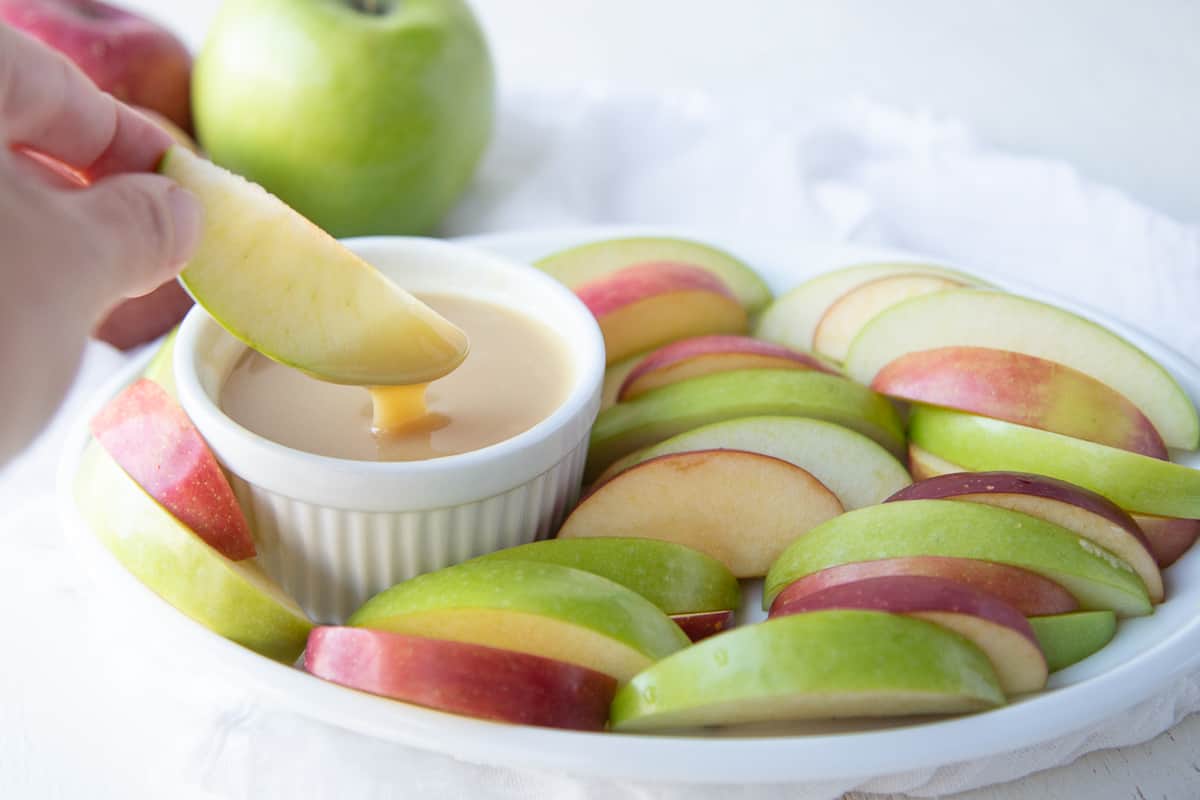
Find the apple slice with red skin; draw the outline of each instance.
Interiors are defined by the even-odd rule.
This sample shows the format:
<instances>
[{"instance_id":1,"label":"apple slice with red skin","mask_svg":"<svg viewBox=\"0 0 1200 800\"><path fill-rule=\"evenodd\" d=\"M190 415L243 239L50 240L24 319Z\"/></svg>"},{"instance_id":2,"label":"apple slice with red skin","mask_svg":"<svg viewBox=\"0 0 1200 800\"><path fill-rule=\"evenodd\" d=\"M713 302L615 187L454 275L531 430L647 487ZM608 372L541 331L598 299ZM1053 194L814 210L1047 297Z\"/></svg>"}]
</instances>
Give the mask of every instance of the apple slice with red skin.
<instances>
[{"instance_id":1,"label":"apple slice with red skin","mask_svg":"<svg viewBox=\"0 0 1200 800\"><path fill-rule=\"evenodd\" d=\"M706 270L685 264L668 262L649 262L627 267L576 287L575 292L597 319L604 337L608 364L614 364L636 354L677 340L705 334L745 332L748 324L746 312L738 299L722 281Z\"/></svg>"},{"instance_id":2,"label":"apple slice with red skin","mask_svg":"<svg viewBox=\"0 0 1200 800\"><path fill-rule=\"evenodd\" d=\"M692 642L696 642L733 627L735 614L734 610L723 610L670 615L672 620L680 627Z\"/></svg>"},{"instance_id":3,"label":"apple slice with red skin","mask_svg":"<svg viewBox=\"0 0 1200 800\"><path fill-rule=\"evenodd\" d=\"M256 555L255 545L244 514L225 475L205 441L177 402L156 382L142 377L125 389L104 407L90 423L93 435L115 461L151 496L202 539L227 558L236 561Z\"/></svg>"},{"instance_id":4,"label":"apple slice with red skin","mask_svg":"<svg viewBox=\"0 0 1200 800\"><path fill-rule=\"evenodd\" d=\"M785 591L793 598L872 578L895 576L926 576L950 580L993 595L1011 605L1025 616L1064 614L1078 610L1078 602L1065 588L1044 576L1019 567L976 559L940 556L905 556L835 565L802 577L790 584Z\"/></svg>"},{"instance_id":5,"label":"apple slice with red skin","mask_svg":"<svg viewBox=\"0 0 1200 800\"><path fill-rule=\"evenodd\" d=\"M964 584L938 577L910 575L869 578L832 586L820 591L791 595L786 587L773 601L769 618L819 610L844 609L875 610L914 616L943 626L967 638L985 653L994 666L1002 689L1008 694L1019 694L1044 689L1048 673L1047 664L1034 631L1019 610L997 597Z\"/></svg>"},{"instance_id":6,"label":"apple slice with red skin","mask_svg":"<svg viewBox=\"0 0 1200 800\"><path fill-rule=\"evenodd\" d=\"M601 395L601 410L609 408L618 403L618 394L628 375L650 353L639 353L608 366L605 371Z\"/></svg>"},{"instance_id":7,"label":"apple slice with red skin","mask_svg":"<svg viewBox=\"0 0 1200 800\"><path fill-rule=\"evenodd\" d=\"M660 539L690 546L723 562L736 577L759 577L765 574L774 560L794 539L815 526L842 513L843 507L837 496L805 470L783 459L740 450L699 450L659 456L633 466L596 488L579 503L557 534L559 538L590 537L636 537Z\"/></svg>"},{"instance_id":8,"label":"apple slice with red skin","mask_svg":"<svg viewBox=\"0 0 1200 800\"><path fill-rule=\"evenodd\" d=\"M649 354L630 371L617 393L617 400L621 402L633 399L648 391L693 377L742 369L812 369L834 374L839 374L816 356L744 336L722 335L710 335L691 338L671 343Z\"/></svg>"},{"instance_id":9,"label":"apple slice with red skin","mask_svg":"<svg viewBox=\"0 0 1200 800\"><path fill-rule=\"evenodd\" d=\"M585 667L544 657L472 643L413 636L359 627L317 627L310 633L304 657L305 670L320 678L361 691L457 714L510 723L589 731L603 731L618 681L608 675Z\"/></svg>"},{"instance_id":10,"label":"apple slice with red skin","mask_svg":"<svg viewBox=\"0 0 1200 800\"><path fill-rule=\"evenodd\" d=\"M1002 471L970 472L963 471L925 479L899 490L884 502L924 499L948 499L989 504L1028 514L1064 527L1120 558L1132 567L1142 580L1152 601L1161 603L1164 591L1162 577L1143 532L1129 515L1105 497L1062 480L1026 473Z\"/></svg>"},{"instance_id":11,"label":"apple slice with red skin","mask_svg":"<svg viewBox=\"0 0 1200 800\"><path fill-rule=\"evenodd\" d=\"M1161 436L1144 414L1122 394L1089 375L1059 363L1023 353L980 347L954 346L908 353L885 365L870 383L874 390L897 399L947 407L1091 441L1161 459L1170 457Z\"/></svg>"}]
</instances>

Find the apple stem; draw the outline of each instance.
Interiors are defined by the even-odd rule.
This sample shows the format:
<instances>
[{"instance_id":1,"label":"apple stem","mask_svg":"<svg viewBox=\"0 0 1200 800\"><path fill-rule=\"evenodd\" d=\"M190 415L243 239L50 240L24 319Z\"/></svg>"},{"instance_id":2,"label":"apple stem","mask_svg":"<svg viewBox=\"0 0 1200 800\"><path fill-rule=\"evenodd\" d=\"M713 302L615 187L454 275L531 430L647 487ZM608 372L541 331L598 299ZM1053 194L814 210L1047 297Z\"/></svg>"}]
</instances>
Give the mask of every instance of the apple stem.
<instances>
[{"instance_id":1,"label":"apple stem","mask_svg":"<svg viewBox=\"0 0 1200 800\"><path fill-rule=\"evenodd\" d=\"M382 15L385 9L380 0L353 0L352 5L358 10L371 15Z\"/></svg>"}]
</instances>

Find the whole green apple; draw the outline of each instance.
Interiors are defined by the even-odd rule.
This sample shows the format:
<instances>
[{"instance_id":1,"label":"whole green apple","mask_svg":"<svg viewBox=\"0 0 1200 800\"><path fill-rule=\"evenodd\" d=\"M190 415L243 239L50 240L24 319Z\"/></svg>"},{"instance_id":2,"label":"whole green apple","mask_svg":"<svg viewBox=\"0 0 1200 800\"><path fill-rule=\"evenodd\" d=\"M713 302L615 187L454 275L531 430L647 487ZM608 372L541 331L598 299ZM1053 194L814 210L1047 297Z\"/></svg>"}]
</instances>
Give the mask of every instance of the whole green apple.
<instances>
[{"instance_id":1,"label":"whole green apple","mask_svg":"<svg viewBox=\"0 0 1200 800\"><path fill-rule=\"evenodd\" d=\"M193 103L197 136L214 161L262 185L335 236L426 233L433 229L465 188L486 145L492 125L493 75L486 43L474 17L463 0L225 0L194 68Z\"/></svg>"}]
</instances>

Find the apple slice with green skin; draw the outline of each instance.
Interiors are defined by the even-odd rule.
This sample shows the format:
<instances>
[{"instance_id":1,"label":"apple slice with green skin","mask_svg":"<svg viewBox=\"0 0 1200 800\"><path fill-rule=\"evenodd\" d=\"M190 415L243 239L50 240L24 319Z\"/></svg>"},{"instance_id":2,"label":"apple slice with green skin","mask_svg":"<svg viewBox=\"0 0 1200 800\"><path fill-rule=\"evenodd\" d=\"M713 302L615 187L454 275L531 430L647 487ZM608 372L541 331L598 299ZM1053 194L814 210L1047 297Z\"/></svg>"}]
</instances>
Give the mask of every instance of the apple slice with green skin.
<instances>
[{"instance_id":1,"label":"apple slice with green skin","mask_svg":"<svg viewBox=\"0 0 1200 800\"><path fill-rule=\"evenodd\" d=\"M860 432L898 456L904 452L904 431L898 415L888 400L849 380L817 371L756 369L722 373L685 380L605 410L598 417L592 431L585 480L592 481L612 463L623 456L700 426L742 417L778 415L822 419Z\"/></svg>"},{"instance_id":2,"label":"apple slice with green skin","mask_svg":"<svg viewBox=\"0 0 1200 800\"><path fill-rule=\"evenodd\" d=\"M1142 580L1152 601L1161 602L1163 598L1163 581L1145 535L1132 518L1107 498L1067 482L1028 473L991 471L952 473L920 481L899 491L884 502L924 499L948 499L989 504L1020 512L1057 524L1098 545L1129 564Z\"/></svg>"},{"instance_id":3,"label":"apple slice with green skin","mask_svg":"<svg viewBox=\"0 0 1200 800\"><path fill-rule=\"evenodd\" d=\"M875 391L902 400L957 409L1091 441L1161 459L1169 458L1167 448L1149 420L1126 398L1103 383L1070 367L1026 354L979 347L946 347L906 354L885 365L870 384Z\"/></svg>"},{"instance_id":4,"label":"apple slice with green skin","mask_svg":"<svg viewBox=\"0 0 1200 800\"><path fill-rule=\"evenodd\" d=\"M909 575L905 576L882 576L844 583L818 591L793 595L786 587L776 598L770 610L770 618L830 609L854 609L882 611L916 617L938 624L961 635L977 646L991 661L1003 690L1008 694L1021 694L1045 688L1048 673L1047 663L1034 632L1020 611L999 598L970 586L938 577Z\"/></svg>"},{"instance_id":5,"label":"apple slice with green skin","mask_svg":"<svg viewBox=\"0 0 1200 800\"><path fill-rule=\"evenodd\" d=\"M300 655L312 625L298 605L251 560L236 562L229 560L197 536L144 491L94 440L83 453L75 485L76 504L96 536L134 576L175 608L216 633L268 657L290 664Z\"/></svg>"},{"instance_id":6,"label":"apple slice with green skin","mask_svg":"<svg viewBox=\"0 0 1200 800\"><path fill-rule=\"evenodd\" d=\"M909 432L912 443L924 450L969 470L1010 470L1044 475L1066 481L1098 493L1130 512L1186 518L1200 517L1200 470L1075 438L998 420L930 406L914 406L910 411Z\"/></svg>"},{"instance_id":7,"label":"apple slice with green skin","mask_svg":"<svg viewBox=\"0 0 1200 800\"><path fill-rule=\"evenodd\" d=\"M1009 565L973 559L936 556L909 556L838 564L804 576L790 583L775 600L776 604L786 595L797 598L844 584L874 578L892 576L928 576L952 581L990 594L1004 601L1026 616L1063 614L1078 610L1078 603L1068 591L1058 584L1034 572Z\"/></svg>"},{"instance_id":8,"label":"apple slice with green skin","mask_svg":"<svg viewBox=\"0 0 1200 800\"><path fill-rule=\"evenodd\" d=\"M178 330L178 326L170 330L161 343L141 376L159 384L172 398L178 398L174 372L174 347Z\"/></svg>"},{"instance_id":9,"label":"apple slice with green skin","mask_svg":"<svg viewBox=\"0 0 1200 800\"><path fill-rule=\"evenodd\" d=\"M823 314L813 334L813 351L839 362L845 359L851 342L866 323L885 310L909 298L953 288L960 288L965 285L962 281L940 276L916 274L901 274L876 279L856 287L837 299Z\"/></svg>"},{"instance_id":10,"label":"apple slice with green skin","mask_svg":"<svg viewBox=\"0 0 1200 800\"><path fill-rule=\"evenodd\" d=\"M813 369L837 375L835 370L815 356L744 336L710 335L678 341L653 351L631 369L617 395L618 402L630 401L649 391L687 379L715 373L747 369Z\"/></svg>"},{"instance_id":11,"label":"apple slice with green skin","mask_svg":"<svg viewBox=\"0 0 1200 800\"><path fill-rule=\"evenodd\" d=\"M969 471L960 465L954 464L931 453L910 442L908 448L908 468L915 482L945 474Z\"/></svg>"},{"instance_id":12,"label":"apple slice with green skin","mask_svg":"<svg viewBox=\"0 0 1200 800\"><path fill-rule=\"evenodd\" d=\"M989 659L964 637L924 620L876 611L832 610L787 616L732 630L694 645L651 666L617 691L611 710L612 729L621 732L651 731L713 725L727 725L782 720L901 716L965 712L1000 706L1005 699Z\"/></svg>"},{"instance_id":13,"label":"apple slice with green skin","mask_svg":"<svg viewBox=\"0 0 1200 800\"><path fill-rule=\"evenodd\" d=\"M643 352L612 364L606 368L602 387L601 404L600 410L606 409L618 403L618 394L628 375L649 353Z\"/></svg>"},{"instance_id":14,"label":"apple slice with green skin","mask_svg":"<svg viewBox=\"0 0 1200 800\"><path fill-rule=\"evenodd\" d=\"M310 633L304 657L305 670L317 677L358 690L453 713L510 723L599 732L606 727L610 704L618 684L611 676L580 666L537 656L469 643L412 636L354 627L317 627Z\"/></svg>"},{"instance_id":15,"label":"apple slice with green skin","mask_svg":"<svg viewBox=\"0 0 1200 800\"><path fill-rule=\"evenodd\" d=\"M912 500L873 506L846 513L812 529L795 540L771 567L764 586L765 609L785 586L804 576L839 564L888 558L929 555L979 559L1015 566L1038 573L1069 590L1084 610L1110 609L1123 617L1149 614L1153 610L1142 581L1127 564L1106 551L1059 526L1022 513L988 505L947 500Z\"/></svg>"},{"instance_id":16,"label":"apple slice with green skin","mask_svg":"<svg viewBox=\"0 0 1200 800\"><path fill-rule=\"evenodd\" d=\"M429 382L453 370L467 356L467 335L263 189L175 145L164 155L158 170L191 191L204 207L204 225L199 245L179 278L198 303L234 336L265 355L318 378L336 383L386 386Z\"/></svg>"},{"instance_id":17,"label":"apple slice with green skin","mask_svg":"<svg viewBox=\"0 0 1200 800\"><path fill-rule=\"evenodd\" d=\"M577 287L573 290L596 318L604 337L608 364L617 363L633 355L677 340L705 334L744 332L747 326L746 312L734 294L717 278L705 270L692 266L667 262L649 262L628 267Z\"/></svg>"},{"instance_id":18,"label":"apple slice with green skin","mask_svg":"<svg viewBox=\"0 0 1200 800\"><path fill-rule=\"evenodd\" d=\"M823 273L800 284L778 298L759 317L754 333L755 337L803 350L814 350L814 336L819 322L831 305L849 292L862 285L881 278L902 275L925 275L946 278L968 284L981 284L978 279L966 273L926 264L897 262L857 264Z\"/></svg>"},{"instance_id":19,"label":"apple slice with green skin","mask_svg":"<svg viewBox=\"0 0 1200 800\"><path fill-rule=\"evenodd\" d=\"M235 561L255 557L256 549L246 518L225 475L207 444L181 407L160 385L142 377L127 387L109 402L91 421L90 428L93 435L109 454L145 491L198 536L227 558Z\"/></svg>"},{"instance_id":20,"label":"apple slice with green skin","mask_svg":"<svg viewBox=\"0 0 1200 800\"><path fill-rule=\"evenodd\" d=\"M1051 305L1015 295L979 289L954 289L912 298L894 306L872 319L854 340L843 366L851 377L869 386L886 366L906 354L953 346L979 347L1021 353L1061 364L1097 379L1128 399L1147 417L1168 446L1194 450L1200 442L1200 417L1186 393L1165 369L1141 350L1094 322Z\"/></svg>"},{"instance_id":21,"label":"apple slice with green skin","mask_svg":"<svg viewBox=\"0 0 1200 800\"><path fill-rule=\"evenodd\" d=\"M716 612L740 607L741 593L738 581L723 563L697 550L678 543L645 538L606 537L543 540L509 548L478 557L475 561L500 560L516 560L552 563L586 571L619 583L644 597L669 615L697 612Z\"/></svg>"},{"instance_id":22,"label":"apple slice with green skin","mask_svg":"<svg viewBox=\"0 0 1200 800\"><path fill-rule=\"evenodd\" d=\"M1200 536L1200 519L1186 519L1136 514L1132 516L1148 539L1150 549L1161 569L1172 564L1189 549Z\"/></svg>"},{"instance_id":23,"label":"apple slice with green skin","mask_svg":"<svg viewBox=\"0 0 1200 800\"><path fill-rule=\"evenodd\" d=\"M597 575L557 564L496 559L467 562L408 580L374 596L348 619L347 625L480 644L546 657L594 669L624 681L654 661L690 644L682 630L655 605L631 590Z\"/></svg>"},{"instance_id":24,"label":"apple slice with green skin","mask_svg":"<svg viewBox=\"0 0 1200 800\"><path fill-rule=\"evenodd\" d=\"M1041 645L1051 672L1058 671L1081 661L1106 646L1114 637L1116 629L1116 616L1110 611L1089 611L1048 616L1030 617L1029 622Z\"/></svg>"},{"instance_id":25,"label":"apple slice with green skin","mask_svg":"<svg viewBox=\"0 0 1200 800\"><path fill-rule=\"evenodd\" d=\"M722 611L713 611L671 615L671 619L680 627L692 642L697 642L727 630L733 627L735 616L734 609Z\"/></svg>"},{"instance_id":26,"label":"apple slice with green skin","mask_svg":"<svg viewBox=\"0 0 1200 800\"><path fill-rule=\"evenodd\" d=\"M598 485L631 467L655 457L694 450L727 449L755 452L787 461L809 472L836 495L846 510L878 503L911 482L903 466L886 450L865 436L835 423L805 418L764 416L733 419L690 430L614 462L597 480Z\"/></svg>"},{"instance_id":27,"label":"apple slice with green skin","mask_svg":"<svg viewBox=\"0 0 1200 800\"><path fill-rule=\"evenodd\" d=\"M668 262L696 267L712 274L731 290L750 314L757 313L771 301L772 295L768 286L752 268L723 250L689 240L665 237L633 237L594 242L570 248L545 257L533 264L572 289L630 266L653 262Z\"/></svg>"},{"instance_id":28,"label":"apple slice with green skin","mask_svg":"<svg viewBox=\"0 0 1200 800\"><path fill-rule=\"evenodd\" d=\"M557 535L560 539L591 537L642 537L676 542L700 550L725 564L738 578L763 576L774 560L796 536L844 511L836 496L811 474L789 462L760 454L735 450L702 450L659 456L632 467L589 493L567 518Z\"/></svg>"}]
</instances>

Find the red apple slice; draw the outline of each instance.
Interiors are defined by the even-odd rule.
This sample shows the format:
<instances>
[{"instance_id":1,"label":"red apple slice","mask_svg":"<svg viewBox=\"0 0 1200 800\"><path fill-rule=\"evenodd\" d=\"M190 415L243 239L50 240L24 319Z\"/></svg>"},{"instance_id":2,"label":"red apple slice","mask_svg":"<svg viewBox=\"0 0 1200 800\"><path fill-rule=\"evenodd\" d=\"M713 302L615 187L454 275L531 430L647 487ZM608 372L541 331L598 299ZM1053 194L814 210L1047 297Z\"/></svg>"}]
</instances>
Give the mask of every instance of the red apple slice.
<instances>
[{"instance_id":1,"label":"red apple slice","mask_svg":"<svg viewBox=\"0 0 1200 800\"><path fill-rule=\"evenodd\" d=\"M1162 578L1145 535L1129 515L1105 497L1067 482L1043 476L1018 472L991 471L952 473L922 480L898 491L884 502L923 499L949 499L990 504L1021 512L1059 525L1094 543L1129 564L1142 580L1152 601L1161 602L1163 598Z\"/></svg>"},{"instance_id":2,"label":"red apple slice","mask_svg":"<svg viewBox=\"0 0 1200 800\"><path fill-rule=\"evenodd\" d=\"M227 558L235 561L255 556L256 550L246 519L223 472L211 451L184 411L158 383L144 378L136 381L109 402L91 422L91 432L114 460L149 494L202 539Z\"/></svg>"},{"instance_id":3,"label":"red apple slice","mask_svg":"<svg viewBox=\"0 0 1200 800\"><path fill-rule=\"evenodd\" d=\"M649 353L639 353L608 366L605 372L601 396L601 411L618 403L618 394L630 372L646 357Z\"/></svg>"},{"instance_id":4,"label":"red apple slice","mask_svg":"<svg viewBox=\"0 0 1200 800\"><path fill-rule=\"evenodd\" d=\"M839 564L802 577L787 586L786 590L794 599L837 586L872 578L892 576L925 576L946 579L994 595L1012 606L1025 616L1052 615L1072 612L1078 610L1078 602L1064 587L1043 576L1019 567L975 559L940 556L908 556Z\"/></svg>"},{"instance_id":5,"label":"red apple slice","mask_svg":"<svg viewBox=\"0 0 1200 800\"><path fill-rule=\"evenodd\" d=\"M689 265L669 262L650 262L627 267L575 288L575 292L596 317L604 336L608 363L613 364L640 352L652 349L676 340L705 334L745 332L747 325L746 311L730 289L709 271Z\"/></svg>"},{"instance_id":6,"label":"red apple slice","mask_svg":"<svg viewBox=\"0 0 1200 800\"><path fill-rule=\"evenodd\" d=\"M937 577L908 575L876 577L829 587L821 591L792 596L786 587L776 598L771 607L770 618L819 610L840 609L878 610L923 618L954 631L971 641L985 653L995 668L1002 689L1009 695L1044 689L1048 673L1047 664L1033 630L1020 611L995 596L963 584Z\"/></svg>"},{"instance_id":7,"label":"red apple slice","mask_svg":"<svg viewBox=\"0 0 1200 800\"><path fill-rule=\"evenodd\" d=\"M1133 518L1138 524L1148 540L1150 549L1161 569L1172 564L1189 549L1200 535L1200 520L1134 514Z\"/></svg>"},{"instance_id":8,"label":"red apple slice","mask_svg":"<svg viewBox=\"0 0 1200 800\"><path fill-rule=\"evenodd\" d=\"M619 536L659 539L687 545L720 560L738 577L758 577L765 574L774 560L795 538L816 525L842 513L843 507L836 495L805 470L789 462L761 454L737 450L699 450L655 457L628 469L597 488L576 507L559 531L558 538Z\"/></svg>"},{"instance_id":9,"label":"red apple slice","mask_svg":"<svg viewBox=\"0 0 1200 800\"><path fill-rule=\"evenodd\" d=\"M723 610L671 615L671 619L680 627L692 642L697 642L728 629L733 626L735 614L734 610Z\"/></svg>"},{"instance_id":10,"label":"red apple slice","mask_svg":"<svg viewBox=\"0 0 1200 800\"><path fill-rule=\"evenodd\" d=\"M629 372L617 394L618 401L631 400L651 390L697 376L743 369L813 369L834 374L838 374L817 357L777 345L763 342L746 336L711 335L681 340L665 346L649 354Z\"/></svg>"},{"instance_id":11,"label":"red apple slice","mask_svg":"<svg viewBox=\"0 0 1200 800\"><path fill-rule=\"evenodd\" d=\"M316 627L310 634L304 658L306 670L317 677L355 689L448 712L511 723L590 731L604 730L617 681L610 676L585 667L539 656L470 643L421 637L353 627Z\"/></svg>"}]
</instances>

